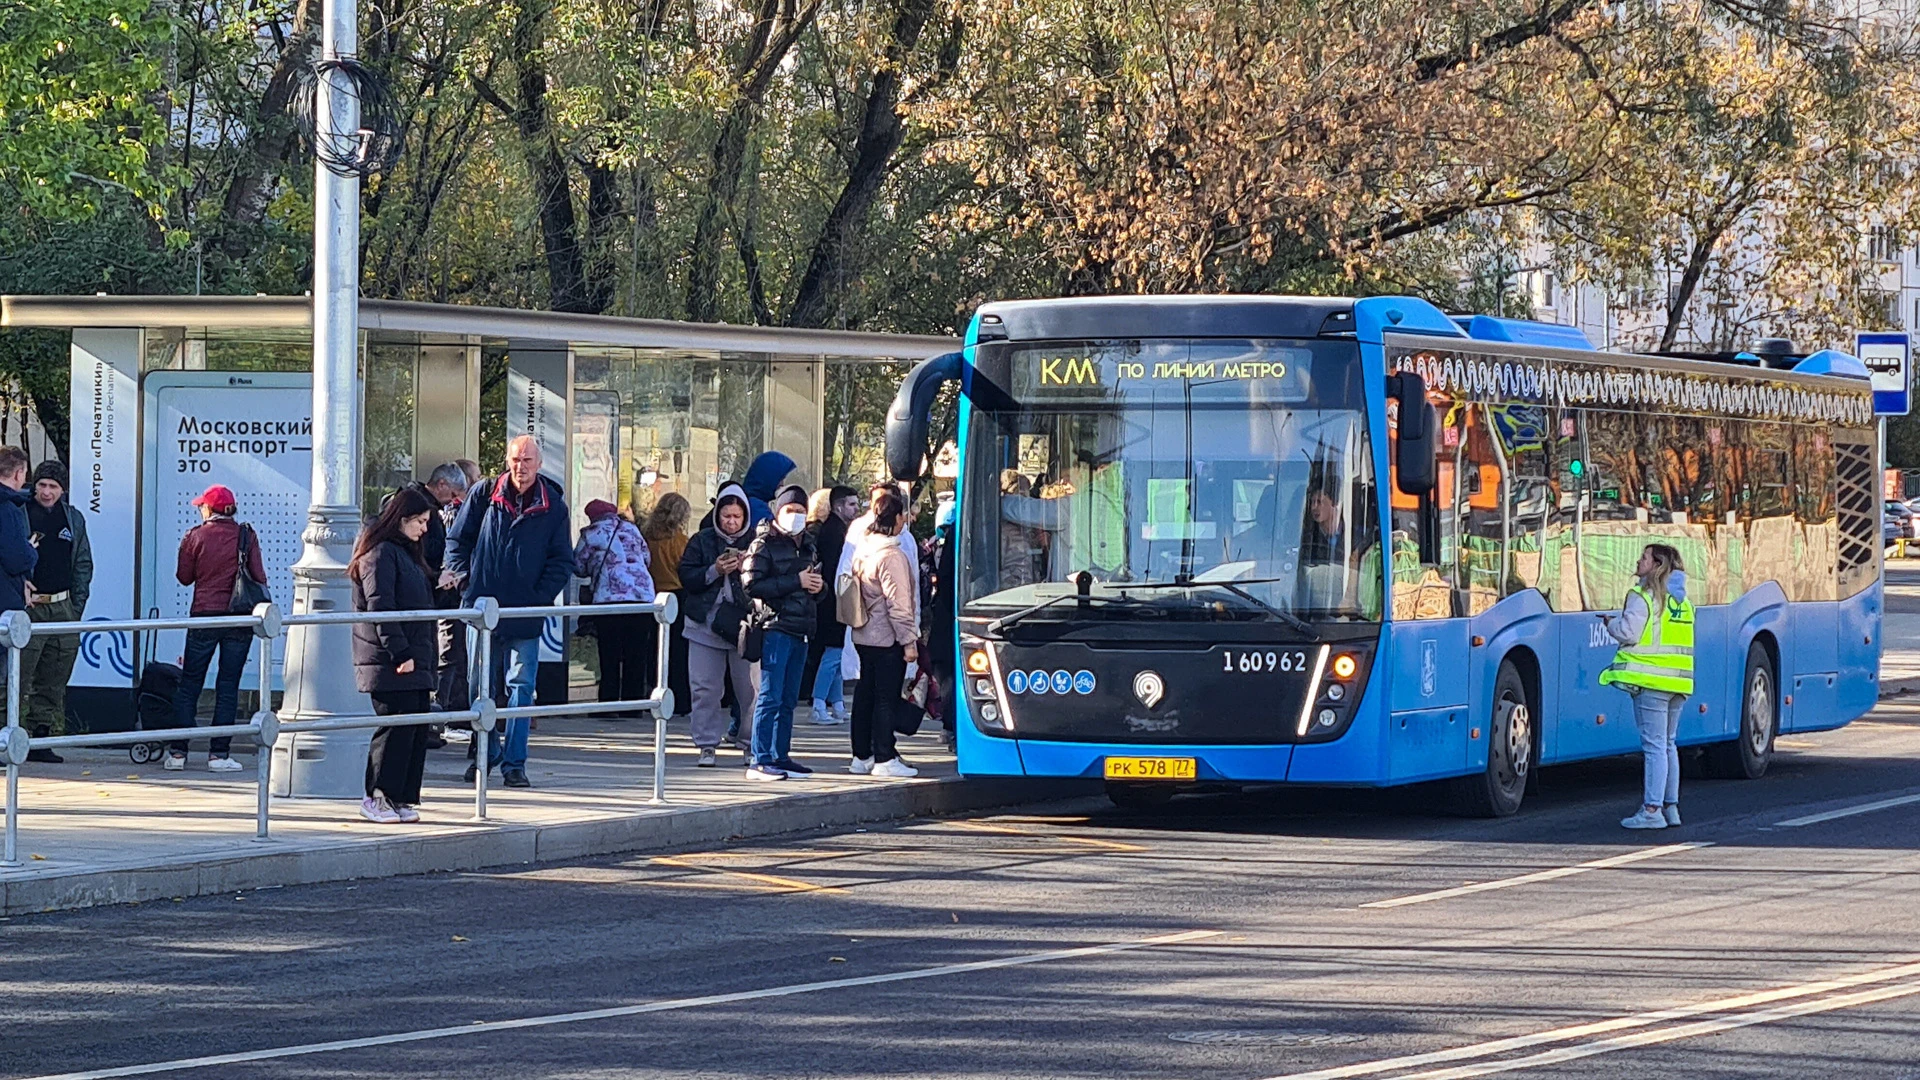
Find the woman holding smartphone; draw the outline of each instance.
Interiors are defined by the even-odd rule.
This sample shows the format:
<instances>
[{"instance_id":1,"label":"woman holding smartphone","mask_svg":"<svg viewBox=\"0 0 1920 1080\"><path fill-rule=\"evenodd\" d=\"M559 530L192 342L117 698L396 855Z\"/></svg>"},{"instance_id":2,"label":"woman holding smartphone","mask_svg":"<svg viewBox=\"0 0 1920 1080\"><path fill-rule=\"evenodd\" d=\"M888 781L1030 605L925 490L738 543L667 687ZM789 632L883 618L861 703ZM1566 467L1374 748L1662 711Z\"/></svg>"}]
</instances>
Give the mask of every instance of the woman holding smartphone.
<instances>
[{"instance_id":1,"label":"woman holding smartphone","mask_svg":"<svg viewBox=\"0 0 1920 1080\"><path fill-rule=\"evenodd\" d=\"M691 702L690 733L699 751L699 767L714 767L717 763L717 749L728 724L723 698L730 681L737 701L750 704L756 697L757 669L740 655L736 646L738 626L750 607L740 576L751 535L749 528L750 508L743 488L731 482L720 489L711 523L688 541L679 564L684 633L688 649L688 673Z\"/></svg>"},{"instance_id":2,"label":"woman holding smartphone","mask_svg":"<svg viewBox=\"0 0 1920 1080\"><path fill-rule=\"evenodd\" d=\"M1620 822L1627 829L1661 829L1682 824L1678 808L1679 768L1676 740L1682 706L1693 689L1693 649L1694 607L1686 600L1686 579L1679 551L1664 543L1646 545L1636 567L1637 583L1629 591L1621 612L1600 614L1604 627L1619 645L1613 664L1599 677L1602 685L1619 685L1632 696L1643 752L1643 802L1638 811Z\"/></svg>"}]
</instances>

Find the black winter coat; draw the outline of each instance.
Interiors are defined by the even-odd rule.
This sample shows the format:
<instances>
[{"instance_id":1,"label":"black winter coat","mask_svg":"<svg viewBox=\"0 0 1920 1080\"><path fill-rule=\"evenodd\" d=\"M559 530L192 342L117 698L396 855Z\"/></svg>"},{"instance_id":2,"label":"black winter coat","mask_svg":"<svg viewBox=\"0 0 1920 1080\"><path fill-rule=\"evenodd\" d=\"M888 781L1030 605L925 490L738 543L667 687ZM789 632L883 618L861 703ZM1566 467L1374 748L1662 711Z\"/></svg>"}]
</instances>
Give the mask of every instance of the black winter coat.
<instances>
[{"instance_id":1,"label":"black winter coat","mask_svg":"<svg viewBox=\"0 0 1920 1080\"><path fill-rule=\"evenodd\" d=\"M715 603L720 595L724 580L720 577L708 582L707 573L724 549L746 550L754 534L750 530L742 533L740 538L730 543L714 528L710 526L701 529L691 538L683 552L679 570L682 586L679 596L681 608L688 624L705 625ZM740 577L737 571L733 576L737 586ZM737 590L738 595L745 596L744 587Z\"/></svg>"},{"instance_id":2,"label":"black winter coat","mask_svg":"<svg viewBox=\"0 0 1920 1080\"><path fill-rule=\"evenodd\" d=\"M409 622L356 623L353 627L352 651L356 688L365 693L431 689L435 684L435 665L438 652L436 622L430 620ZM433 606L431 583L411 552L397 542L383 542L360 563L352 577L352 600L355 611L395 611L428 609ZM410 673L400 674L394 669L410 658L416 666Z\"/></svg>"},{"instance_id":3,"label":"black winter coat","mask_svg":"<svg viewBox=\"0 0 1920 1080\"><path fill-rule=\"evenodd\" d=\"M805 533L795 536L783 533L770 522L760 526L749 549L742 577L749 596L765 604L775 618L770 628L805 640L816 631L817 595L804 590L799 579L800 573L819 562L813 538Z\"/></svg>"},{"instance_id":4,"label":"black winter coat","mask_svg":"<svg viewBox=\"0 0 1920 1080\"><path fill-rule=\"evenodd\" d=\"M815 638L827 641L829 648L843 645L845 626L838 621L833 582L837 573L847 534L847 522L836 513L831 514L813 530L816 549L826 586L816 599Z\"/></svg>"}]
</instances>

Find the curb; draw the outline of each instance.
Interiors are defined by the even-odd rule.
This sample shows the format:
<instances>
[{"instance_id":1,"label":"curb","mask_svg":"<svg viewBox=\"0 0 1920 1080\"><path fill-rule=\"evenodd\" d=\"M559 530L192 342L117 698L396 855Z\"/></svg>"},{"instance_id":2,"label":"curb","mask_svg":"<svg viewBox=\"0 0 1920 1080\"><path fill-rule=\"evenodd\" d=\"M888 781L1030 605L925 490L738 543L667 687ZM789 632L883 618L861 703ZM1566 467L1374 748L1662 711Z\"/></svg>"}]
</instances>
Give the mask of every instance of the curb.
<instances>
[{"instance_id":1,"label":"curb","mask_svg":"<svg viewBox=\"0 0 1920 1080\"><path fill-rule=\"evenodd\" d=\"M1911 677L1886 681L1881 684L1878 696L1879 700L1884 701L1913 694L1920 693L1920 677Z\"/></svg>"},{"instance_id":2,"label":"curb","mask_svg":"<svg viewBox=\"0 0 1920 1080\"><path fill-rule=\"evenodd\" d=\"M266 845L257 853L198 857L171 864L82 870L0 881L0 917L232 892L251 889L519 865L652 850L663 850L868 822L956 813L1097 792L1098 783L1014 778L966 779L957 777L712 807L691 807L559 824L478 826L469 831L407 839L311 844L280 851Z\"/></svg>"}]
</instances>

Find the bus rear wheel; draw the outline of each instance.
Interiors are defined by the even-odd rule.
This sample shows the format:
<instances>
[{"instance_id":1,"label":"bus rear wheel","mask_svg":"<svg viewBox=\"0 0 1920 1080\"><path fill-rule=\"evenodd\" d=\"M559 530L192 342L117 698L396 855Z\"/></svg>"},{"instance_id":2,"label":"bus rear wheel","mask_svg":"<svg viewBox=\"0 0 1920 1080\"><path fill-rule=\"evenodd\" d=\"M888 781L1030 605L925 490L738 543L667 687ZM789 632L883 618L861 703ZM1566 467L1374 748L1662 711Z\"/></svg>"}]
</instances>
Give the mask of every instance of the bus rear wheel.
<instances>
[{"instance_id":1,"label":"bus rear wheel","mask_svg":"<svg viewBox=\"0 0 1920 1080\"><path fill-rule=\"evenodd\" d=\"M1741 695L1741 721L1737 737L1732 741L1709 745L1704 749L1703 762L1707 776L1728 779L1757 779L1763 777L1769 766L1778 725L1778 685L1769 654L1762 644L1756 641L1749 648Z\"/></svg>"},{"instance_id":2,"label":"bus rear wheel","mask_svg":"<svg viewBox=\"0 0 1920 1080\"><path fill-rule=\"evenodd\" d=\"M1486 767L1479 773L1453 781L1453 802L1459 812L1467 816L1490 818L1510 816L1518 810L1524 798L1529 777L1536 764L1538 740L1537 717L1516 664L1509 660L1502 660L1493 690L1491 710L1487 722L1488 750Z\"/></svg>"},{"instance_id":3,"label":"bus rear wheel","mask_svg":"<svg viewBox=\"0 0 1920 1080\"><path fill-rule=\"evenodd\" d=\"M1163 783L1132 783L1108 781L1106 785L1106 794L1116 807L1126 810L1143 811L1163 807L1171 801L1176 792L1175 785Z\"/></svg>"}]
</instances>

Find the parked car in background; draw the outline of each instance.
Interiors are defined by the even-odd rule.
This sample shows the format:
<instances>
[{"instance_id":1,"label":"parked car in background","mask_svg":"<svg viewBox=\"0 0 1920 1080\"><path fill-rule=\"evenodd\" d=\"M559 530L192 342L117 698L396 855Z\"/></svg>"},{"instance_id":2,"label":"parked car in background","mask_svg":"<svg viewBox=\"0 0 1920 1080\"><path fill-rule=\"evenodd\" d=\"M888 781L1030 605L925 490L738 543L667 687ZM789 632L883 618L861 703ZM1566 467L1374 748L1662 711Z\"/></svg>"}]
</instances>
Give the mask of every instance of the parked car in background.
<instances>
[{"instance_id":1,"label":"parked car in background","mask_svg":"<svg viewBox=\"0 0 1920 1080\"><path fill-rule=\"evenodd\" d=\"M1883 504L1883 542L1889 545L1898 540L1915 538L1914 530L1916 514L1907 504L1893 500L1886 500Z\"/></svg>"}]
</instances>

